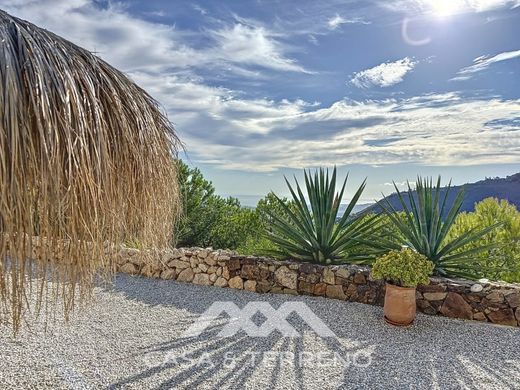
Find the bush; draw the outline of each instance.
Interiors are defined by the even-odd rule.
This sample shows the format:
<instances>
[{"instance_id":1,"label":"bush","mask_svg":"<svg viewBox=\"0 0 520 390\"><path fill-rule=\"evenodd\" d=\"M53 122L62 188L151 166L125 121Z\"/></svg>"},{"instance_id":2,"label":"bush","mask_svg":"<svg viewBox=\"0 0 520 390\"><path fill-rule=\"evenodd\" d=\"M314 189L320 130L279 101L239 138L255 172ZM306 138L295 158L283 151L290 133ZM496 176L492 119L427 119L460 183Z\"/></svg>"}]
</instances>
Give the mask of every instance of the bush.
<instances>
[{"instance_id":1,"label":"bush","mask_svg":"<svg viewBox=\"0 0 520 390\"><path fill-rule=\"evenodd\" d=\"M259 226L257 231L246 239L244 243L237 248L237 250L240 254L253 255L269 255L274 251L278 251L280 248L267 237L268 232L272 231L272 226L273 218L269 215L274 215L282 218L286 216L284 209L277 200L276 196L273 192L269 192L264 198L259 200L255 209L259 222ZM294 211L294 203L286 198L281 198L282 203L291 210Z\"/></svg>"},{"instance_id":2,"label":"bush","mask_svg":"<svg viewBox=\"0 0 520 390\"><path fill-rule=\"evenodd\" d=\"M497 280L502 280L510 282L520 282L520 213L514 205L510 204L505 200L499 200L492 198L488 198L475 204L475 212L463 213L458 215L451 230L448 234L447 240L451 240L464 234L474 229L480 229L499 222L499 226L478 240L464 246L461 250L470 250L476 247L488 246L492 243L496 245L491 249L476 253L473 257L473 261L476 267L482 269L486 277Z\"/></svg>"},{"instance_id":3,"label":"bush","mask_svg":"<svg viewBox=\"0 0 520 390\"><path fill-rule=\"evenodd\" d=\"M190 168L182 161L178 159L179 169L179 180L183 204L183 213L178 224L176 237L178 246L193 246L235 249L246 242L249 237L256 236L261 228L258 214L253 210L241 207L240 202L235 198L224 198L215 194L214 186L204 178L199 169L195 168Z\"/></svg>"},{"instance_id":4,"label":"bush","mask_svg":"<svg viewBox=\"0 0 520 390\"><path fill-rule=\"evenodd\" d=\"M235 198L230 198L224 199L220 198L219 205L217 208L217 218L215 224L208 230L208 239L204 246L211 246L215 248L219 248L236 249L245 243L251 237L257 236L261 227L258 214L252 209L241 207L240 202Z\"/></svg>"},{"instance_id":5,"label":"bush","mask_svg":"<svg viewBox=\"0 0 520 390\"><path fill-rule=\"evenodd\" d=\"M433 262L429 261L425 256L407 248L400 250L392 250L387 254L377 258L373 265L372 274L375 279L385 279L390 283L398 286L407 287L415 287L419 284L429 285L429 277L432 273L434 266Z\"/></svg>"}]
</instances>

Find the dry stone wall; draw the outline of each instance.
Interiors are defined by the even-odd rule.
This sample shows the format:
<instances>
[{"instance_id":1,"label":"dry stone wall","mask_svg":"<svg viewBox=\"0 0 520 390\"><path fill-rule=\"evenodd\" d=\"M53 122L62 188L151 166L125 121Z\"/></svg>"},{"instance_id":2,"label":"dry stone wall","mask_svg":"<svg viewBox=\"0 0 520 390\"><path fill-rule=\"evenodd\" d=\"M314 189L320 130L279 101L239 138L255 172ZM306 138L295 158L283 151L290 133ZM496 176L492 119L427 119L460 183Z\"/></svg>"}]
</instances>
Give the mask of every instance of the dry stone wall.
<instances>
[{"instance_id":1,"label":"dry stone wall","mask_svg":"<svg viewBox=\"0 0 520 390\"><path fill-rule=\"evenodd\" d=\"M355 302L378 305L384 305L385 282L371 279L369 268L355 265L326 266L290 261L277 261L269 258L248 256L240 256L232 252L207 248L185 248L175 249L144 257L140 250L129 248L122 248L119 252L116 266L118 271L129 274L204 285L240 289L261 293L276 293L298 295L312 295ZM474 282L441 278L433 278L428 286L419 286L417 290L417 308L424 313L471 320L483 321L512 326L520 326L520 284L491 283L487 281Z\"/></svg>"}]
</instances>

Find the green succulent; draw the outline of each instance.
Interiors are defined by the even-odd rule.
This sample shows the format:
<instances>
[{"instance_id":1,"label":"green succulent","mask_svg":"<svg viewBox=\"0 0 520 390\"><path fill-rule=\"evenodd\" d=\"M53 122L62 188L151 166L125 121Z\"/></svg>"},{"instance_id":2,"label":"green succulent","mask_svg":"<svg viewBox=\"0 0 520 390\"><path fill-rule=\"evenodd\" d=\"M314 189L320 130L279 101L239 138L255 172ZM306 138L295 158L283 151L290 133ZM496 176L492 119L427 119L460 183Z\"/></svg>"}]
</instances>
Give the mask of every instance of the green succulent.
<instances>
[{"instance_id":1,"label":"green succulent","mask_svg":"<svg viewBox=\"0 0 520 390\"><path fill-rule=\"evenodd\" d=\"M352 263L369 262L375 257L376 249L360 254L360 248L371 240L372 235L377 228L379 217L374 215L352 214L353 210L365 187L365 182L358 188L343 215L339 215L340 203L345 190L347 179L343 182L340 192L336 192L336 167L330 177L328 170L321 169L316 171L313 176L310 172L304 171L306 193L309 204L297 180L295 188L285 179L292 196L292 207L288 206L283 200L276 196L275 197L284 214L277 215L268 211L271 221L271 228L267 236L279 249L269 252L272 256L289 257L297 260L328 264L333 263L348 262Z\"/></svg>"},{"instance_id":2,"label":"green succulent","mask_svg":"<svg viewBox=\"0 0 520 390\"><path fill-rule=\"evenodd\" d=\"M434 263L436 275L452 277L462 277L470 279L477 279L484 276L484 270L480 269L474 260L474 255L497 247L494 243L469 247L467 245L478 241L483 237L494 230L500 223L492 224L483 228L479 227L466 231L455 237L448 236L462 205L464 197L464 191L460 189L451 205L448 200L450 192L450 183L445 189L441 190L441 180L440 175L435 185L431 179L417 179L415 192L408 182L408 191L403 194L394 183L399 202L405 217L401 218L387 197L378 203L401 233L392 240L388 240L387 245L389 249L397 249L396 244L402 236L401 243L424 255Z\"/></svg>"},{"instance_id":3,"label":"green succulent","mask_svg":"<svg viewBox=\"0 0 520 390\"><path fill-rule=\"evenodd\" d=\"M386 254L377 258L373 265L372 274L375 279L385 279L392 284L404 287L415 287L420 284L429 285L429 277L432 273L434 268L434 263L430 261L423 255L409 248L405 248L401 250L393 250Z\"/></svg>"}]
</instances>

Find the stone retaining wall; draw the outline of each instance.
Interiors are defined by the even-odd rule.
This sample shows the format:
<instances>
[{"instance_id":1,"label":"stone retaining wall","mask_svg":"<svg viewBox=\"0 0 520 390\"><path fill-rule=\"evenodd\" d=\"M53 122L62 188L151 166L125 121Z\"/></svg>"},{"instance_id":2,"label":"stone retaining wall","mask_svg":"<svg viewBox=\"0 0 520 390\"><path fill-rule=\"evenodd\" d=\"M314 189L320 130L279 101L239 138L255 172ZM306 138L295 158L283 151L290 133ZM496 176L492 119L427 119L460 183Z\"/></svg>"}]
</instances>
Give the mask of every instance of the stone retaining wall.
<instances>
[{"instance_id":1,"label":"stone retaining wall","mask_svg":"<svg viewBox=\"0 0 520 390\"><path fill-rule=\"evenodd\" d=\"M369 268L351 265L333 266L323 266L306 263L286 261L278 261L267 258L237 255L227 251L197 248L185 248L162 252L160 256L154 256L152 260L145 260L138 249L122 248L117 259L117 270L128 274L165 279L170 279L197 284L248 290L260 293L275 293L312 295L383 306L385 286L382 281L371 280ZM428 286L419 286L417 290L417 308L424 313L471 320L484 321L513 326L520 326L520 285L514 284L479 282L438 278L433 278Z\"/></svg>"}]
</instances>

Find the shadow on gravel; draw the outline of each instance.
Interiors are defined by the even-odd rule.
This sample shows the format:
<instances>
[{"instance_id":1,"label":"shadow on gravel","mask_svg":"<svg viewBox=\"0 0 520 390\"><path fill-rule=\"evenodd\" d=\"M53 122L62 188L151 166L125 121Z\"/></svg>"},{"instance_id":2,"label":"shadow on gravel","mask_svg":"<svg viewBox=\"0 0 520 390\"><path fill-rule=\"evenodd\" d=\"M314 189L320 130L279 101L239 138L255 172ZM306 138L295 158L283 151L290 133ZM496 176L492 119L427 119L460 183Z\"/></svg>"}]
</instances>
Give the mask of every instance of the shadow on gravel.
<instances>
[{"instance_id":1,"label":"shadow on gravel","mask_svg":"<svg viewBox=\"0 0 520 390\"><path fill-rule=\"evenodd\" d=\"M319 341L309 349L322 354L321 359L327 359L332 365L320 373L316 368L313 352L302 359L299 354L305 350L303 338L285 338L273 333L270 337L259 339L240 334L235 337L223 339L216 337L217 329L213 329L197 338L181 339L152 346L140 352L144 363L142 371L112 384L110 388L114 389L125 388L132 385L138 387L139 383L163 372L169 372L168 378L157 385L156 389L203 388L225 388L242 389L253 382L260 388L272 389L281 388L305 389L309 388L307 381L309 375L313 375L315 380L322 374L322 383L336 383L335 387L340 386L343 378L344 364L350 364L345 360L364 347L347 348L336 340L330 340L330 344L317 351L316 347L321 345ZM334 352L337 356L337 363L332 362ZM328 352L327 357L322 351Z\"/></svg>"},{"instance_id":2,"label":"shadow on gravel","mask_svg":"<svg viewBox=\"0 0 520 390\"><path fill-rule=\"evenodd\" d=\"M380 389L402 388L427 389L463 388L474 389L488 388L507 389L520 388L520 329L419 315L414 326L407 328L397 328L386 325L382 319L382 308L315 297L259 294L229 289L118 275L111 290L121 293L128 299L137 300L151 306L163 305L186 310L193 314L194 320L215 301L231 301L242 308L250 301L267 301L276 309L285 301L303 301L334 333L336 337L321 338L314 333L298 315L292 315L287 319L303 337L285 338L275 331L268 337L257 338L249 337L242 331L232 337L220 338L216 335L230 318L222 316L199 336L165 341L135 352L134 357L143 363L136 373L111 384L111 388L139 387L154 375L160 378L158 389L190 388L269 388L306 389L310 388L341 389L363 388ZM184 330L191 326L186 322Z\"/></svg>"}]
</instances>

